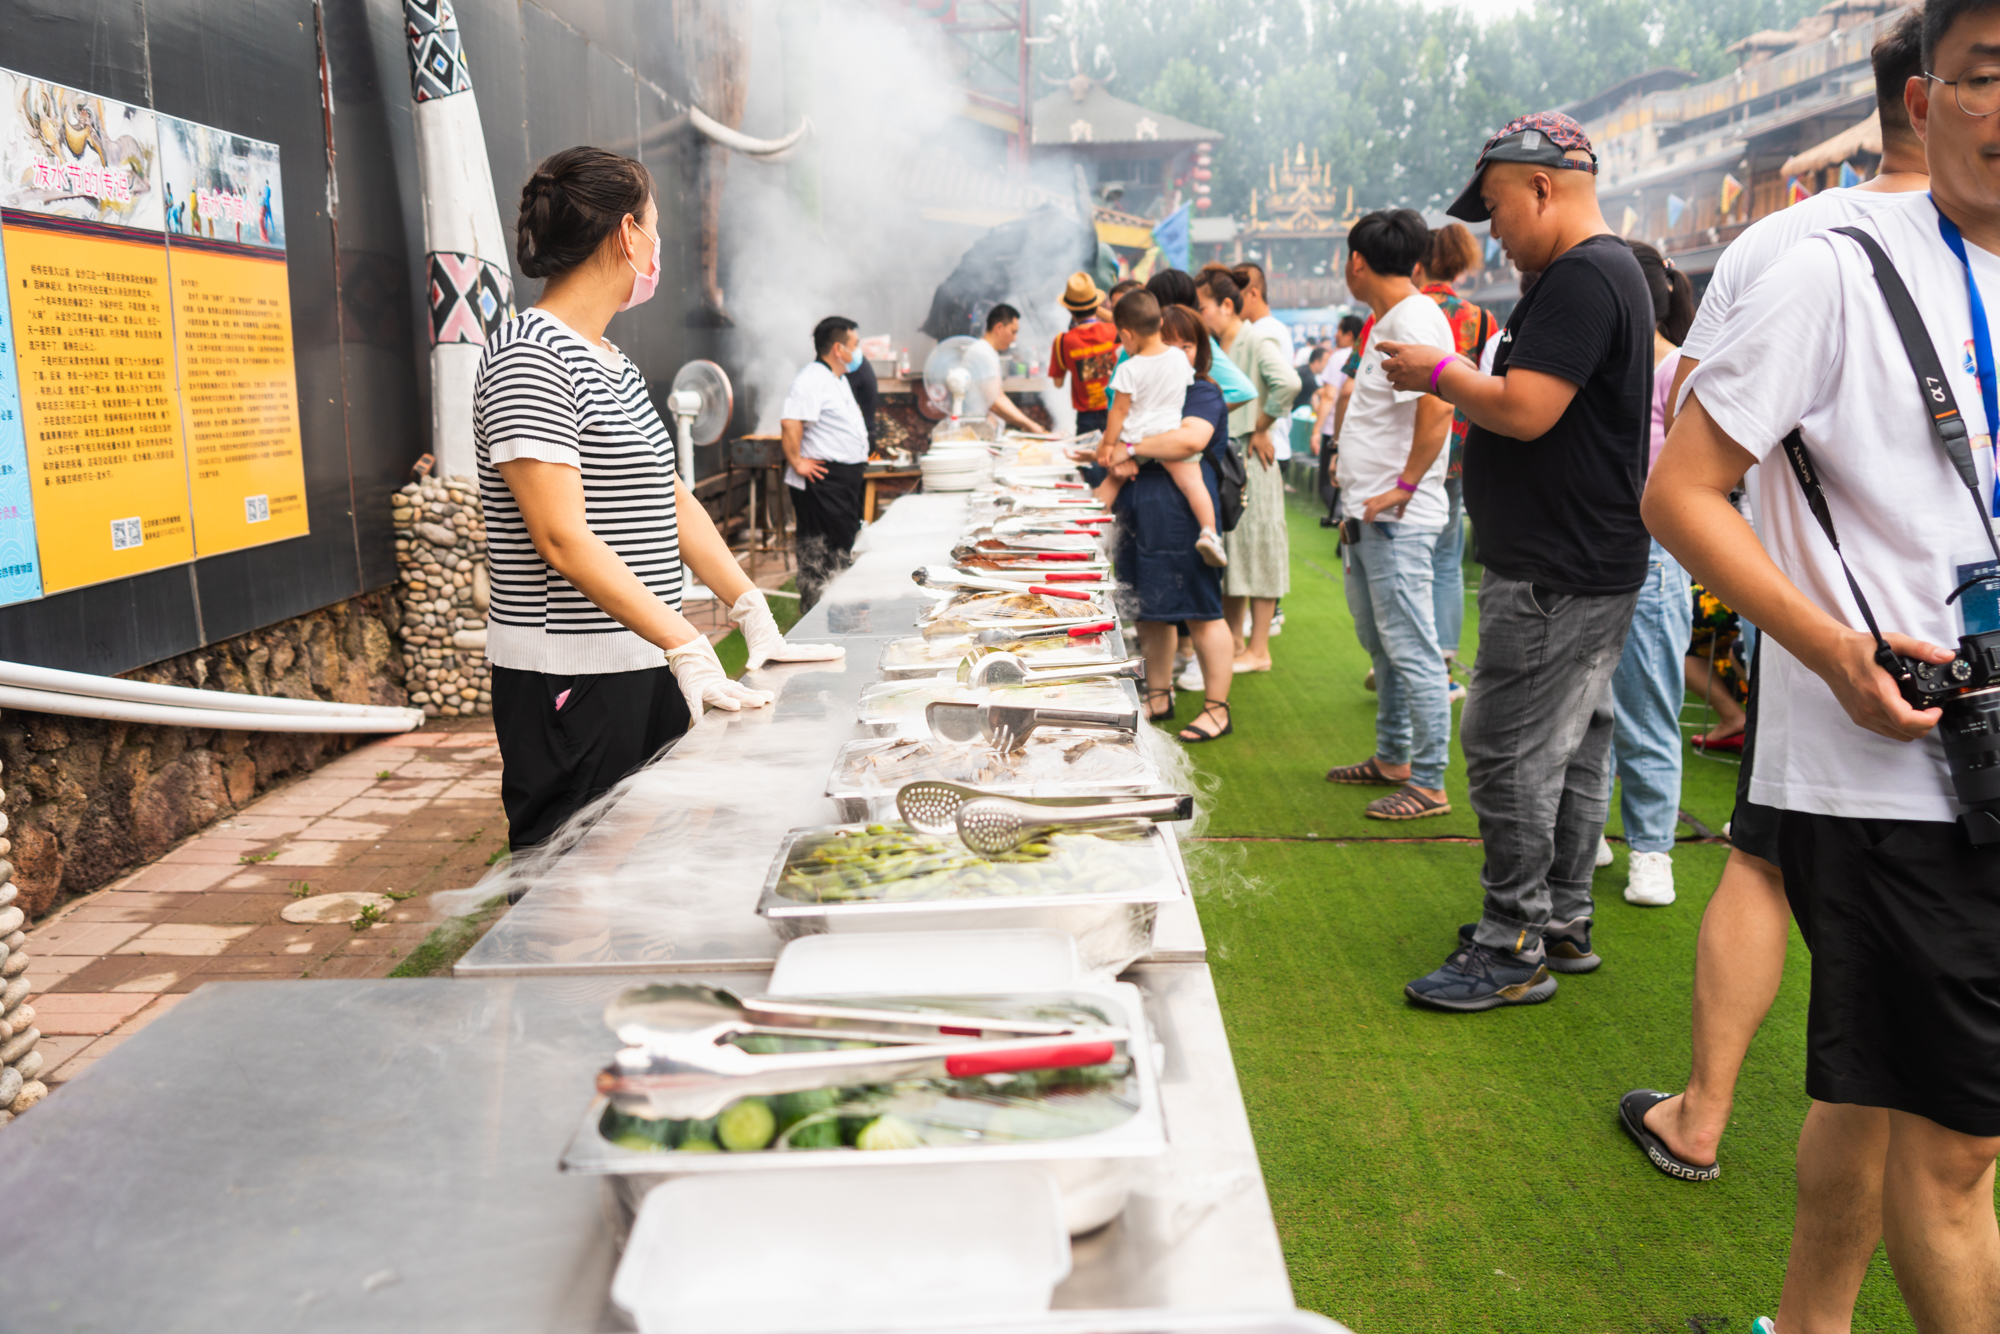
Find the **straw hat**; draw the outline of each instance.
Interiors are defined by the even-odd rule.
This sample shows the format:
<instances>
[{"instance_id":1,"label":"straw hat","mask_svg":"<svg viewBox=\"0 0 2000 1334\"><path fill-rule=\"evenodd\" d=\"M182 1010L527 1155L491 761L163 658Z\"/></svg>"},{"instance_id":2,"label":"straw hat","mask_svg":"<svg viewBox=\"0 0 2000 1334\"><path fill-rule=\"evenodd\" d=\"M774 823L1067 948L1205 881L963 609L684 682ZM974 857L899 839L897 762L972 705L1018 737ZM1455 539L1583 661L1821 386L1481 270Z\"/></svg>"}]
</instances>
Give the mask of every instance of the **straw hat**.
<instances>
[{"instance_id":1,"label":"straw hat","mask_svg":"<svg viewBox=\"0 0 2000 1334\"><path fill-rule=\"evenodd\" d=\"M1061 300L1063 305L1073 312L1080 313L1095 311L1102 304L1103 296L1091 277L1086 272L1078 271L1070 276Z\"/></svg>"}]
</instances>

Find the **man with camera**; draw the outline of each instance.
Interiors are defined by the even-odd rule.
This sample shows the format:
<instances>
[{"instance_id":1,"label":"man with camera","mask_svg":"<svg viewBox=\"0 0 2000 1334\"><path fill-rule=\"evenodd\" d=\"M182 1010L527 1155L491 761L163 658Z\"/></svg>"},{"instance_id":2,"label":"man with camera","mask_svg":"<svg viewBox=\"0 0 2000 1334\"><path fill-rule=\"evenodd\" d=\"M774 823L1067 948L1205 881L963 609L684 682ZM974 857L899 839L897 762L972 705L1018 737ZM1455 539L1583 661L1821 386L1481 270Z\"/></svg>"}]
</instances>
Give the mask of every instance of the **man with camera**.
<instances>
[{"instance_id":1,"label":"man with camera","mask_svg":"<svg viewBox=\"0 0 2000 1334\"><path fill-rule=\"evenodd\" d=\"M2000 1153L2000 787L2000 625L1993 624L1991 584L1970 583L1997 562L1991 439L2000 423L1991 314L2000 311L2000 2L1931 0L1924 14L1925 75L1908 83L1905 104L1928 153L1932 192L1794 246L1743 293L1698 371L1649 483L1643 513L1653 533L1700 581L1763 630L1754 802L1778 811L1774 848L1794 915L1813 957L1806 1074L1812 1103L1799 1146L1797 1219L1777 1326L1781 1334L1844 1329L1876 1242L1882 1240L1916 1326L1928 1334L2000 1331L2000 1230L1994 1216L1994 1160ZM1771 463L1760 492L1762 544L1725 498L1748 466ZM1890 299L1906 285L1909 299L1899 318Z\"/></svg>"}]
</instances>

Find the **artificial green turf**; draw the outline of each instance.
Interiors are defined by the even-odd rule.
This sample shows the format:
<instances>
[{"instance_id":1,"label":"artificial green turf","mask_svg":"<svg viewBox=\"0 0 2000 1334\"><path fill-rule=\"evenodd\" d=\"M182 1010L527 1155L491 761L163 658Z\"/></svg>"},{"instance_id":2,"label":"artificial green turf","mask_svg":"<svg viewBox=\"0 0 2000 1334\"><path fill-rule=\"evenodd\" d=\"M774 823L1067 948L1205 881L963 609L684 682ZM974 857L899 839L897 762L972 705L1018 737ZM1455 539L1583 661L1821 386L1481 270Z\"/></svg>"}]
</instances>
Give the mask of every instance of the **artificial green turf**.
<instances>
[{"instance_id":1,"label":"artificial green turf","mask_svg":"<svg viewBox=\"0 0 2000 1334\"><path fill-rule=\"evenodd\" d=\"M1230 694L1236 733L1220 742L1192 748L1201 771L1218 782L1208 833L1332 837L1477 836L1477 825L1467 798L1463 759L1455 735L1445 784L1455 809L1447 816L1396 824L1366 819L1361 811L1384 789L1329 785L1322 776L1331 767L1362 762L1373 752L1376 697L1362 685L1371 664L1357 642L1342 586L1337 533L1317 526L1317 512L1295 502L1289 509L1291 576L1283 633L1272 641L1273 671L1235 676ZM1737 765L1685 750L1682 807L1718 834L1733 808ZM1467 612L1461 659L1472 662L1477 648L1476 568L1468 567ZM1196 695L1180 692L1177 728L1192 720L1200 706ZM1610 833L1623 834L1615 803ZM1690 725L1702 721L1698 711L1685 715Z\"/></svg>"},{"instance_id":2,"label":"artificial green turf","mask_svg":"<svg viewBox=\"0 0 2000 1334\"><path fill-rule=\"evenodd\" d=\"M1618 1128L1616 1099L1631 1087L1681 1088L1687 1072L1695 931L1727 852L1713 843L1684 842L1675 855L1679 902L1662 910L1624 904L1625 850L1598 877L1597 947L1607 961L1594 975L1564 978L1550 1003L1477 1015L1448 1015L1409 1007L1402 984L1438 966L1479 908L1480 847L1463 841L1384 842L1477 836L1456 744L1447 780L1454 814L1398 825L1363 819L1360 809L1382 790L1326 785L1323 770L1371 753L1375 702L1341 589L1335 536L1301 504L1291 510L1292 584L1273 672L1234 679L1236 734L1188 753L1215 787L1207 840L1188 849L1223 1010L1298 1301L1368 1334L1413 1331L1747 1333L1753 1317L1776 1309L1795 1199L1791 1154L1804 1113L1803 1062L1807 954L1794 936L1783 993L1748 1056L1717 1183L1694 1186L1657 1173ZM1737 768L1688 751L1682 806L1717 831L1729 816ZM1856 1331L1911 1329L1879 1252L1857 1307ZM1476 609L1469 597L1464 657L1476 650Z\"/></svg>"},{"instance_id":3,"label":"artificial green turf","mask_svg":"<svg viewBox=\"0 0 2000 1334\"><path fill-rule=\"evenodd\" d=\"M1657 1173L1617 1127L1616 1099L1633 1086L1681 1087L1688 1065L1688 1005L1696 927L1726 853L1713 845L1683 847L1676 857L1680 902L1667 909L1637 909L1621 901L1624 857L1598 875L1597 948L1607 961L1595 974L1565 978L1549 1003L1476 1015L1446 1015L1407 1006L1401 984L1437 966L1478 908L1479 847L1458 843L1401 844L1279 841L1203 845L1192 857L1197 877L1221 885L1202 897L1202 915L1233 1050L1298 1300L1367 1334L1407 1331L1695 1331L1746 1334L1752 1318L1776 1311L1794 1201L1792 1147L1806 1107L1802 1079L1807 954L1794 936L1783 991L1745 1063L1719 1181L1696 1187ZM1855 1330L1908 1330L1910 1325L1879 1253L1858 1305Z\"/></svg>"}]
</instances>

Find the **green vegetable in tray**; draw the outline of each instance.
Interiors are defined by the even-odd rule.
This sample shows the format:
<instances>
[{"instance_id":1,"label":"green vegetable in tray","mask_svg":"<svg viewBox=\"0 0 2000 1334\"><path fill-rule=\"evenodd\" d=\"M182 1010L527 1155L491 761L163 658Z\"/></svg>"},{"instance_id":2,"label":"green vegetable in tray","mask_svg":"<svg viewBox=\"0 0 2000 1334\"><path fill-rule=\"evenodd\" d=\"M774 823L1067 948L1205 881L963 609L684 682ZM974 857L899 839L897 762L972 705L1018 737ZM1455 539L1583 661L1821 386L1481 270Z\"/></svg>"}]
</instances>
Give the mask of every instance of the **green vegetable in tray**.
<instances>
[{"instance_id":1,"label":"green vegetable in tray","mask_svg":"<svg viewBox=\"0 0 2000 1334\"><path fill-rule=\"evenodd\" d=\"M681 1142L678 1147L677 1152L691 1152L712 1153L722 1151L713 1141L702 1139L688 1139Z\"/></svg>"},{"instance_id":2,"label":"green vegetable in tray","mask_svg":"<svg viewBox=\"0 0 2000 1334\"><path fill-rule=\"evenodd\" d=\"M872 824L804 836L793 842L776 891L785 898L808 903L902 902L953 899L1134 892L1146 888L1157 868L1149 858L1133 858L1128 845L1131 837L1093 833L1060 833L1027 843L1012 853L985 858L968 850L958 838L920 834L900 824Z\"/></svg>"},{"instance_id":3,"label":"green vegetable in tray","mask_svg":"<svg viewBox=\"0 0 2000 1334\"><path fill-rule=\"evenodd\" d=\"M753 1097L739 1100L724 1111L718 1121L719 1141L722 1148L732 1152L748 1152L763 1149L771 1142L777 1131L777 1123L771 1104L763 1098Z\"/></svg>"},{"instance_id":4,"label":"green vegetable in tray","mask_svg":"<svg viewBox=\"0 0 2000 1334\"><path fill-rule=\"evenodd\" d=\"M855 1142L855 1148L865 1151L922 1148L926 1142L916 1126L894 1113L886 1113L873 1119L860 1132Z\"/></svg>"}]
</instances>

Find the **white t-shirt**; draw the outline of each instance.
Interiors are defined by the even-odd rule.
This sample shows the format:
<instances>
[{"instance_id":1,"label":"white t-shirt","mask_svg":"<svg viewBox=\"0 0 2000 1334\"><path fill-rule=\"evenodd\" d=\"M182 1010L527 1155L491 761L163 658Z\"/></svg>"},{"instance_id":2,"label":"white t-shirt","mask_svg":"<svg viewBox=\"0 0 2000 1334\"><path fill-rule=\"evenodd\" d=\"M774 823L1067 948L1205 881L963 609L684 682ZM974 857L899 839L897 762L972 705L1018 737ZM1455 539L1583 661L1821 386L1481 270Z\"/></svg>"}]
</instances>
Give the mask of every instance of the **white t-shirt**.
<instances>
[{"instance_id":1,"label":"white t-shirt","mask_svg":"<svg viewBox=\"0 0 2000 1334\"><path fill-rule=\"evenodd\" d=\"M1849 187L1827 190L1756 221L1723 250L1679 354L1696 362L1707 356L1735 302L1745 290L1783 254L1811 234L1844 225L1909 201L1909 193L1886 193ZM1761 505L1762 468L1752 468L1744 478L1745 508L1753 515ZM1674 406L1677 414L1688 392L1683 384L1681 401Z\"/></svg>"},{"instance_id":2,"label":"white t-shirt","mask_svg":"<svg viewBox=\"0 0 2000 1334\"><path fill-rule=\"evenodd\" d=\"M1419 402L1425 392L1395 390L1383 369L1382 344L1387 341L1428 345L1453 353L1456 345L1451 324L1432 297L1414 292L1377 320L1354 378L1354 387L1341 428L1337 468L1344 518L1362 519L1367 500L1394 488L1409 458ZM1443 485L1449 465L1448 438L1407 503L1400 521L1388 510L1379 519L1384 522L1401 522L1417 532L1442 532L1450 510Z\"/></svg>"},{"instance_id":3,"label":"white t-shirt","mask_svg":"<svg viewBox=\"0 0 2000 1334\"><path fill-rule=\"evenodd\" d=\"M1847 557L1883 628L1954 648L1961 631L1957 609L1943 600L1960 581L1959 565L1992 560L1971 500L1929 430L1927 408L1865 254L1850 238L1823 233L1789 248L1738 297L1721 332L1687 387L1730 438L1768 465L1756 514L1761 544L1791 581L1838 622L1865 631L1833 549L1811 515L1779 443L1796 424L1810 449ZM1959 813L1938 738L1899 744L1853 724L1825 683L1768 636L1761 651L1752 800L1778 808L1846 817L1950 821ZM1926 194L1914 194L1853 224L1878 237L1913 295L1974 437L1974 454L1990 497L1992 453L1971 357L1971 322L1964 270L1941 239L1937 212ZM2000 257L1967 245L1981 292L2000 293Z\"/></svg>"},{"instance_id":4,"label":"white t-shirt","mask_svg":"<svg viewBox=\"0 0 2000 1334\"><path fill-rule=\"evenodd\" d=\"M1121 441L1133 443L1178 427L1182 421L1187 389L1194 381L1194 371L1186 356L1179 348L1167 347L1155 355L1129 357L1117 365L1110 383L1121 399L1128 397L1132 400L1121 430Z\"/></svg>"},{"instance_id":5,"label":"white t-shirt","mask_svg":"<svg viewBox=\"0 0 2000 1334\"><path fill-rule=\"evenodd\" d=\"M823 361L815 360L800 371L787 393L780 418L804 423L802 456L837 463L865 463L869 449L865 423L846 376L835 374ZM806 481L788 465L784 476L787 485L801 490Z\"/></svg>"}]
</instances>

